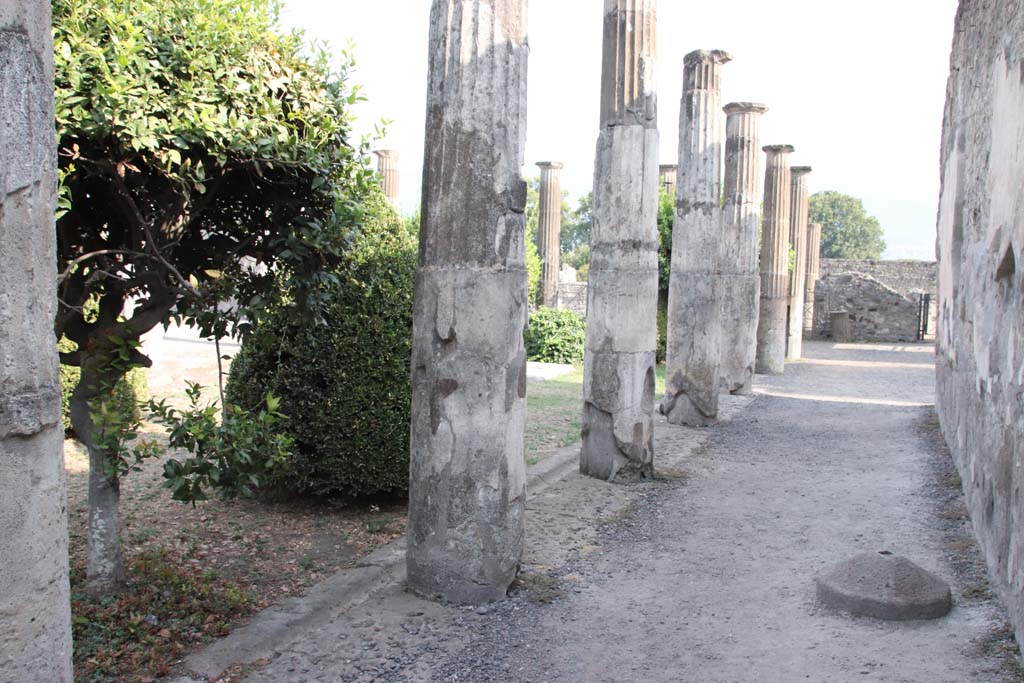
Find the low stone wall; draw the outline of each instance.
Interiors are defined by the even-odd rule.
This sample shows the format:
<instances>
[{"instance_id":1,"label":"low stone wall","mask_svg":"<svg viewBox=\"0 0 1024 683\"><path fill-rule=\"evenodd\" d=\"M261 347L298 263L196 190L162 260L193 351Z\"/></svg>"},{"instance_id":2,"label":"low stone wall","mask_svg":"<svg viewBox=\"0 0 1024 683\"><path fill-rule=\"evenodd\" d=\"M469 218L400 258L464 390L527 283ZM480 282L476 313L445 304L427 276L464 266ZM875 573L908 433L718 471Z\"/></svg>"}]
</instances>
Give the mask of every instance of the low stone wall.
<instances>
[{"instance_id":1,"label":"low stone wall","mask_svg":"<svg viewBox=\"0 0 1024 683\"><path fill-rule=\"evenodd\" d=\"M555 308L572 310L581 316L585 318L587 313L588 285L586 282L579 282L571 283L563 282L559 283L555 301Z\"/></svg>"},{"instance_id":2,"label":"low stone wall","mask_svg":"<svg viewBox=\"0 0 1024 683\"><path fill-rule=\"evenodd\" d=\"M846 310L851 315L853 338L865 341L910 342L918 339L920 316L921 294L931 295L927 340L934 334L937 314L937 266L936 262L900 260L889 261L874 260L822 259L819 279L816 286L813 330L812 337L827 339L830 335L830 312Z\"/></svg>"}]
</instances>

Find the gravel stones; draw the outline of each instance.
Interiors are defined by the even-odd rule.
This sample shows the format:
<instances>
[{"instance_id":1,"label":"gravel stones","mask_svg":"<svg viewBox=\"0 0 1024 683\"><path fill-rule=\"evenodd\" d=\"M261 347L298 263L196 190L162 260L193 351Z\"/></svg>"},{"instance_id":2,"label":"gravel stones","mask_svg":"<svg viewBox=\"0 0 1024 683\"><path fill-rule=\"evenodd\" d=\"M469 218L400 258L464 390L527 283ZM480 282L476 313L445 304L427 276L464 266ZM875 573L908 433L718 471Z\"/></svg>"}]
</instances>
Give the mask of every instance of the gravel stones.
<instances>
[{"instance_id":1,"label":"gravel stones","mask_svg":"<svg viewBox=\"0 0 1024 683\"><path fill-rule=\"evenodd\" d=\"M840 563L828 572L816 578L818 599L825 605L852 613L887 620L935 619L946 615L952 608L950 588L946 582L907 559L885 551L862 554Z\"/></svg>"}]
</instances>

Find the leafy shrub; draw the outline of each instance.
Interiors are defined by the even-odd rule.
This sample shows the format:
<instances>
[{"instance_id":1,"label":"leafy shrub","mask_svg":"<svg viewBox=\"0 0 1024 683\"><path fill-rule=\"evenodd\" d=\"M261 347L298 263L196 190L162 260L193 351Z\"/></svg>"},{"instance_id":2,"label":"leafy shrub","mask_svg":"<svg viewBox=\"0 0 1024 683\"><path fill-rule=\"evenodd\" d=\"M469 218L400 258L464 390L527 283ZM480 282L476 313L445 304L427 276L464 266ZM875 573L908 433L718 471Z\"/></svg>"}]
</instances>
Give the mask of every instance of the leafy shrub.
<instances>
[{"instance_id":1,"label":"leafy shrub","mask_svg":"<svg viewBox=\"0 0 1024 683\"><path fill-rule=\"evenodd\" d=\"M524 336L528 360L557 363L581 363L584 357L585 320L573 311L548 308L541 308L530 314L529 324Z\"/></svg>"},{"instance_id":2,"label":"leafy shrub","mask_svg":"<svg viewBox=\"0 0 1024 683\"><path fill-rule=\"evenodd\" d=\"M127 374L115 387L115 404L118 410L132 421L138 421L141 417L140 404L148 399L148 384L144 368L132 368ZM80 379L80 368L62 364L59 369L60 373L62 413L63 428L68 436L75 436L70 419L70 397ZM58 349L65 353L75 351L76 345L65 337L58 342Z\"/></svg>"},{"instance_id":3,"label":"leafy shrub","mask_svg":"<svg viewBox=\"0 0 1024 683\"><path fill-rule=\"evenodd\" d=\"M290 418L280 426L294 440L289 457L269 475L269 493L341 498L407 490L411 390L410 373L413 286L417 256L416 240L384 198L376 198L367 215L372 215L334 272L338 283L330 289L326 325L310 325L284 307L262 320L233 362L227 386L227 402L255 410L270 392L280 400L279 411Z\"/></svg>"}]
</instances>

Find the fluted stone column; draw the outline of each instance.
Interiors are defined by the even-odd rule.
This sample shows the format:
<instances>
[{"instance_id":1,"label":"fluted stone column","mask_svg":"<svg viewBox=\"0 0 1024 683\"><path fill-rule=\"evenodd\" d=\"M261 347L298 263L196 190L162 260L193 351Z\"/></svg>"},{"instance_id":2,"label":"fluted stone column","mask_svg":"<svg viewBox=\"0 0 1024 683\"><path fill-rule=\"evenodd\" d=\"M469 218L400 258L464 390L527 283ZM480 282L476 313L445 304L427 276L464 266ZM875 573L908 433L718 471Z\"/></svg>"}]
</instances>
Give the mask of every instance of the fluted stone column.
<instances>
[{"instance_id":1,"label":"fluted stone column","mask_svg":"<svg viewBox=\"0 0 1024 683\"><path fill-rule=\"evenodd\" d=\"M678 164L664 164L659 166L659 181L660 187L674 197L677 183L678 171Z\"/></svg>"},{"instance_id":2,"label":"fluted stone column","mask_svg":"<svg viewBox=\"0 0 1024 683\"><path fill-rule=\"evenodd\" d=\"M648 474L653 468L653 414L656 346L657 270L658 138L654 68L656 15L654 0L605 0L601 121L596 157L585 361L581 472L610 481L620 473Z\"/></svg>"},{"instance_id":3,"label":"fluted stone column","mask_svg":"<svg viewBox=\"0 0 1024 683\"><path fill-rule=\"evenodd\" d=\"M795 149L788 145L772 145L763 148L767 155L764 188L762 233L760 257L761 288L755 369L757 373L777 375L783 373L787 338L787 310L789 299L789 235L791 216L791 176L789 156Z\"/></svg>"},{"instance_id":4,"label":"fluted stone column","mask_svg":"<svg viewBox=\"0 0 1024 683\"><path fill-rule=\"evenodd\" d=\"M751 394L756 352L760 289L758 254L761 212L762 172L760 134L760 118L767 110L766 105L744 102L727 104L723 111L727 114L725 164L723 189L724 207L722 242L724 248L722 264L722 348L720 376L723 386L733 394Z\"/></svg>"},{"instance_id":5,"label":"fluted stone column","mask_svg":"<svg viewBox=\"0 0 1024 683\"><path fill-rule=\"evenodd\" d=\"M384 193L394 206L398 207L399 201L399 170L398 166L399 158L399 152L395 150L382 149L374 152L378 159L378 172L382 189Z\"/></svg>"},{"instance_id":6,"label":"fluted stone column","mask_svg":"<svg viewBox=\"0 0 1024 683\"><path fill-rule=\"evenodd\" d=\"M525 221L526 185L520 176L524 153L527 81L526 0L434 0L431 13L422 226L414 302L410 487L407 566L410 587L419 594L459 604L473 604L502 599L515 576L522 554L525 483L524 441L526 358L522 337L527 315L527 279L525 267Z\"/></svg>"},{"instance_id":7,"label":"fluted stone column","mask_svg":"<svg viewBox=\"0 0 1024 683\"><path fill-rule=\"evenodd\" d=\"M814 325L816 284L820 274L820 251L822 227L821 223L811 223L808 230L808 248L807 271L805 287L803 330L805 335L813 333Z\"/></svg>"},{"instance_id":8,"label":"fluted stone column","mask_svg":"<svg viewBox=\"0 0 1024 683\"><path fill-rule=\"evenodd\" d=\"M689 53L684 59L683 93L680 110L679 137L679 169L673 229L671 273L668 300L666 356L666 393L659 407L671 424L704 426L717 420L721 353L721 264L723 247L721 198L722 176L723 119L721 100L721 67L732 58L725 52L701 50Z\"/></svg>"},{"instance_id":9,"label":"fluted stone column","mask_svg":"<svg viewBox=\"0 0 1024 683\"><path fill-rule=\"evenodd\" d=\"M560 181L560 174L563 164L556 162L538 162L538 166L541 170L539 200L537 245L542 264L541 288L542 306L555 307L559 282L560 262L560 239L562 199Z\"/></svg>"},{"instance_id":10,"label":"fluted stone column","mask_svg":"<svg viewBox=\"0 0 1024 683\"><path fill-rule=\"evenodd\" d=\"M57 350L52 328L57 308L55 221L57 179L54 119L54 75L49 2L44 0L0 0L0 558L0 681L72 683L66 499Z\"/></svg>"},{"instance_id":11,"label":"fluted stone column","mask_svg":"<svg viewBox=\"0 0 1024 683\"><path fill-rule=\"evenodd\" d=\"M805 166L791 168L791 200L790 241L794 256L789 286L789 304L786 359L798 360L802 357L803 321L808 255L808 213L809 209L808 176L812 169Z\"/></svg>"}]
</instances>

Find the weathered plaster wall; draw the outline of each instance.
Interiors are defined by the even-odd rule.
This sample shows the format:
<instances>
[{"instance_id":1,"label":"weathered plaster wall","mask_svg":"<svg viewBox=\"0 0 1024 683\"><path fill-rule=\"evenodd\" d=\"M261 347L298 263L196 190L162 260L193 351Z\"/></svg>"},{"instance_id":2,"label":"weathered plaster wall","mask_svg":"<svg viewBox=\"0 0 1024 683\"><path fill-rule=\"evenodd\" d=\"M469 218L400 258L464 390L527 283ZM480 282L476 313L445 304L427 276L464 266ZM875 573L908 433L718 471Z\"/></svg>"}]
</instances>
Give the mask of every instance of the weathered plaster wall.
<instances>
[{"instance_id":1,"label":"weathered plaster wall","mask_svg":"<svg viewBox=\"0 0 1024 683\"><path fill-rule=\"evenodd\" d=\"M937 406L943 431L959 467L976 534L987 559L994 585L1008 607L1020 641L1024 635L1024 472L1024 257L1024 6L1020 0L962 0L957 17L942 141L942 187L938 225L939 265L939 301Z\"/></svg>"},{"instance_id":2,"label":"weathered plaster wall","mask_svg":"<svg viewBox=\"0 0 1024 683\"><path fill-rule=\"evenodd\" d=\"M840 259L821 259L819 279L834 275L855 272L870 276L904 296L923 293L937 294L937 264L933 261L903 260L862 260Z\"/></svg>"},{"instance_id":3,"label":"weathered plaster wall","mask_svg":"<svg viewBox=\"0 0 1024 683\"><path fill-rule=\"evenodd\" d=\"M53 73L49 2L45 0L0 0L0 559L0 681L62 683L71 681L71 655L66 512L57 352L52 327L56 310L55 211L56 165L53 101Z\"/></svg>"}]
</instances>

